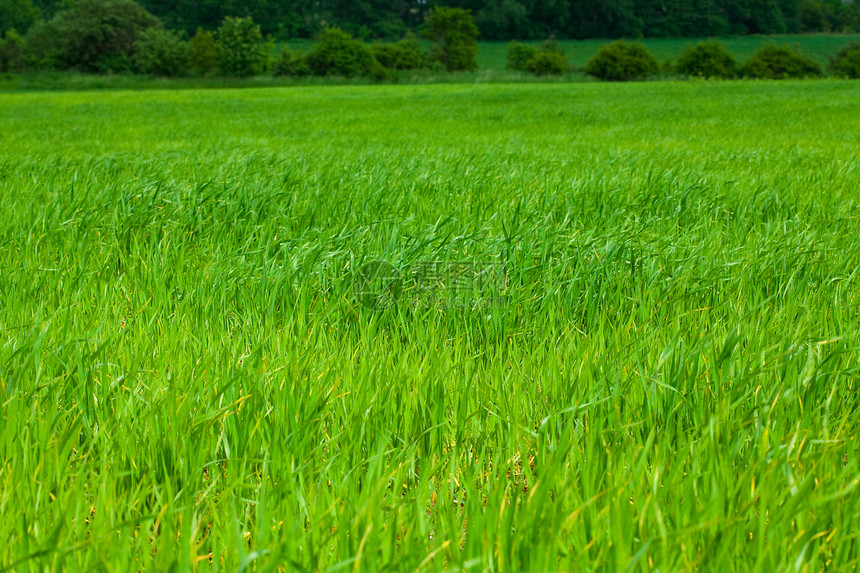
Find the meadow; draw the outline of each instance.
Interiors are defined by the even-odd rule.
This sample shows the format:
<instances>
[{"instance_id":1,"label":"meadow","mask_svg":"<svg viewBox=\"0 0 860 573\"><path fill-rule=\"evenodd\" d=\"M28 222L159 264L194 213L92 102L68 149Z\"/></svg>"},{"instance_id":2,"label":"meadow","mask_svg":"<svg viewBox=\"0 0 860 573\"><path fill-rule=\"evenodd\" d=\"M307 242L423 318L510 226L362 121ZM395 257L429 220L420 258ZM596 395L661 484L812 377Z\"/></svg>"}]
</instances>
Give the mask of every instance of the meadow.
<instances>
[{"instance_id":1,"label":"meadow","mask_svg":"<svg viewBox=\"0 0 860 573\"><path fill-rule=\"evenodd\" d=\"M0 94L0 540L0 571L98 570L183 571L856 571L860 557L860 379L860 163L860 83L849 81L771 81L297 87L288 89L130 91ZM448 305L445 284L427 305L413 305L388 279L378 287L388 304L367 304L358 294L371 260L403 273L427 261L460 261L503 268L507 280L492 305Z\"/></svg>"}]
</instances>

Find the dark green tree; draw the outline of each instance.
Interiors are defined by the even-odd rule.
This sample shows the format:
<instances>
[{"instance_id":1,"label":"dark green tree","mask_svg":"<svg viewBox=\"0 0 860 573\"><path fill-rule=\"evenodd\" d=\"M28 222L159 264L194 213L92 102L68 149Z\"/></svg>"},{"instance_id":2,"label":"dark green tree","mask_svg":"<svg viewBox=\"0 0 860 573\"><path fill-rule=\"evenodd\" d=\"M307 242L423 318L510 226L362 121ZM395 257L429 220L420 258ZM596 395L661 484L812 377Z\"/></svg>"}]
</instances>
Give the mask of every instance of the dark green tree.
<instances>
[{"instance_id":1,"label":"dark green tree","mask_svg":"<svg viewBox=\"0 0 860 573\"><path fill-rule=\"evenodd\" d=\"M372 46L372 51L375 58L381 65L390 70L414 70L426 67L428 60L428 56L424 51L417 40L414 36L409 36L398 42L383 44L376 44Z\"/></svg>"},{"instance_id":2,"label":"dark green tree","mask_svg":"<svg viewBox=\"0 0 860 573\"><path fill-rule=\"evenodd\" d=\"M21 33L26 33L33 24L40 18L41 12L37 6L33 4L32 0L0 0L0 34L9 30L15 30Z\"/></svg>"},{"instance_id":3,"label":"dark green tree","mask_svg":"<svg viewBox=\"0 0 860 573\"><path fill-rule=\"evenodd\" d=\"M305 59L308 67L313 74L319 76L337 76L352 77L369 75L377 63L369 46L362 42L355 39L349 34L337 28L326 28L318 36L317 41L310 49Z\"/></svg>"},{"instance_id":4,"label":"dark green tree","mask_svg":"<svg viewBox=\"0 0 860 573\"><path fill-rule=\"evenodd\" d=\"M493 40L563 38L709 37L713 36L827 31L844 32L860 29L860 0L289 0L139 0L143 7L162 20L167 28L183 30L191 34L198 28L216 30L225 17L251 18L259 24L262 33L283 39L296 37L311 38L327 27L337 27L360 39L401 39L406 32L424 29L431 11L444 5L472 12L482 38ZM81 0L0 0L0 29L14 27L21 33L37 20L39 11L48 22L58 13L71 8Z\"/></svg>"},{"instance_id":5,"label":"dark green tree","mask_svg":"<svg viewBox=\"0 0 860 573\"><path fill-rule=\"evenodd\" d=\"M527 62L533 57L536 51L535 47L530 45L521 43L515 40L509 43L507 47L507 56L506 69L517 71L525 71Z\"/></svg>"},{"instance_id":6,"label":"dark green tree","mask_svg":"<svg viewBox=\"0 0 860 573\"><path fill-rule=\"evenodd\" d=\"M437 6L430 11L427 22L427 35L435 43L431 50L431 58L437 61L449 71L469 71L477 69L477 39L479 31L473 20L471 11L460 8L441 7Z\"/></svg>"},{"instance_id":7,"label":"dark green tree","mask_svg":"<svg viewBox=\"0 0 860 573\"><path fill-rule=\"evenodd\" d=\"M288 48L284 48L279 56L276 60L274 65L273 72L275 76L283 76L302 77L311 75L311 71L306 62L304 57L299 53Z\"/></svg>"},{"instance_id":8,"label":"dark green tree","mask_svg":"<svg viewBox=\"0 0 860 573\"><path fill-rule=\"evenodd\" d=\"M636 12L636 3L632 0L571 0L570 6L571 14L568 25L565 30L565 35L579 39L596 38L640 37L643 33L643 22Z\"/></svg>"},{"instance_id":9,"label":"dark green tree","mask_svg":"<svg viewBox=\"0 0 860 573\"><path fill-rule=\"evenodd\" d=\"M515 41L508 45L507 69L527 72L537 75L559 75L570 69L566 58L555 42L547 41L538 46L525 45Z\"/></svg>"},{"instance_id":10,"label":"dark green tree","mask_svg":"<svg viewBox=\"0 0 860 573\"><path fill-rule=\"evenodd\" d=\"M657 62L644 45L620 40L601 48L595 56L587 64L584 70L587 74L602 80L613 81L628 81L645 79L658 71L659 67Z\"/></svg>"},{"instance_id":11,"label":"dark green tree","mask_svg":"<svg viewBox=\"0 0 860 573\"><path fill-rule=\"evenodd\" d=\"M779 46L773 43L762 47L748 60L744 63L742 71L746 77L761 79L782 79L812 77L822 76L822 71L819 65L813 60L787 46Z\"/></svg>"},{"instance_id":12,"label":"dark green tree","mask_svg":"<svg viewBox=\"0 0 860 573\"><path fill-rule=\"evenodd\" d=\"M24 66L25 44L23 38L14 30L10 30L5 33L5 38L0 35L0 72L4 73L9 72L19 72L23 70Z\"/></svg>"},{"instance_id":13,"label":"dark green tree","mask_svg":"<svg viewBox=\"0 0 860 573\"><path fill-rule=\"evenodd\" d=\"M855 79L860 78L860 44L854 43L843 47L831 61L831 69L835 76Z\"/></svg>"},{"instance_id":14,"label":"dark green tree","mask_svg":"<svg viewBox=\"0 0 860 573\"><path fill-rule=\"evenodd\" d=\"M777 0L748 0L749 6L749 19L746 23L750 33L757 34L781 34L786 32L787 28L784 15Z\"/></svg>"},{"instance_id":15,"label":"dark green tree","mask_svg":"<svg viewBox=\"0 0 860 573\"><path fill-rule=\"evenodd\" d=\"M219 72L224 75L242 77L263 73L267 69L270 59L271 47L265 42L259 26L250 17L240 18L226 17L216 33L216 47L217 61Z\"/></svg>"},{"instance_id":16,"label":"dark green tree","mask_svg":"<svg viewBox=\"0 0 860 573\"><path fill-rule=\"evenodd\" d=\"M798 18L801 26L804 32L813 32L822 30L824 23L824 13L821 3L816 0L802 0L800 5Z\"/></svg>"},{"instance_id":17,"label":"dark green tree","mask_svg":"<svg viewBox=\"0 0 860 573\"><path fill-rule=\"evenodd\" d=\"M217 67L218 57L217 47L214 34L199 27L196 32L189 41L192 56L191 63L191 72L197 75L206 75L214 72Z\"/></svg>"},{"instance_id":18,"label":"dark green tree","mask_svg":"<svg viewBox=\"0 0 860 573\"><path fill-rule=\"evenodd\" d=\"M69 9L58 12L50 21L40 23L32 27L27 37L28 49L33 55L31 59L41 65L58 67L65 69L73 68L88 72L131 71L134 45L144 31L161 25L158 19L132 0L79 0Z\"/></svg>"},{"instance_id":19,"label":"dark green tree","mask_svg":"<svg viewBox=\"0 0 860 573\"><path fill-rule=\"evenodd\" d=\"M475 23L478 27L483 38L494 40L499 40L509 38L526 38L530 36L529 14L527 8L516 0L487 0L483 7L475 15Z\"/></svg>"},{"instance_id":20,"label":"dark green tree","mask_svg":"<svg viewBox=\"0 0 860 573\"><path fill-rule=\"evenodd\" d=\"M718 0L638 0L636 13L642 19L644 34L650 37L677 37L700 36L714 36L727 34L730 27L728 21L717 5Z\"/></svg>"},{"instance_id":21,"label":"dark green tree","mask_svg":"<svg viewBox=\"0 0 860 573\"><path fill-rule=\"evenodd\" d=\"M679 58L675 69L681 74L694 77L713 78L731 78L737 76L737 64L733 56L718 42L711 41L700 43L694 47L688 46Z\"/></svg>"},{"instance_id":22,"label":"dark green tree","mask_svg":"<svg viewBox=\"0 0 860 573\"><path fill-rule=\"evenodd\" d=\"M570 22L571 12L570 0L532 0L530 4L525 4L529 11L528 15L530 28L529 38L549 38L561 36Z\"/></svg>"},{"instance_id":23,"label":"dark green tree","mask_svg":"<svg viewBox=\"0 0 860 573\"><path fill-rule=\"evenodd\" d=\"M525 71L537 76L557 75L561 75L569 69L569 65L564 54L557 50L553 49L538 49L532 57L527 60L525 64Z\"/></svg>"},{"instance_id":24,"label":"dark green tree","mask_svg":"<svg viewBox=\"0 0 860 573\"><path fill-rule=\"evenodd\" d=\"M134 60L136 69L142 73L165 77L178 77L188 75L191 71L193 52L191 45L183 38L183 34L177 31L153 28L143 32L140 39L135 43L135 49Z\"/></svg>"}]
</instances>

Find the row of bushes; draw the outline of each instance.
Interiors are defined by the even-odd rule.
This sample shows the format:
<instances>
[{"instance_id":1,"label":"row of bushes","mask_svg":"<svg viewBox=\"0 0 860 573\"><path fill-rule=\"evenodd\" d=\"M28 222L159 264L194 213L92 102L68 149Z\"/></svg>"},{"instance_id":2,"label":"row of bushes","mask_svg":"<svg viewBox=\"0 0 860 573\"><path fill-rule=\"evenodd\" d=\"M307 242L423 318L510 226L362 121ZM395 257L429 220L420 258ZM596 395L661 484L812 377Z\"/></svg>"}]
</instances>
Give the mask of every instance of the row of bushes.
<instances>
[{"instance_id":1,"label":"row of bushes","mask_svg":"<svg viewBox=\"0 0 860 573\"><path fill-rule=\"evenodd\" d=\"M566 58L555 42L547 41L537 46L532 46L513 41L508 46L507 69L511 70L528 72L538 76L551 75L560 75L570 69Z\"/></svg>"},{"instance_id":2,"label":"row of bushes","mask_svg":"<svg viewBox=\"0 0 860 573\"><path fill-rule=\"evenodd\" d=\"M18 72L28 70L76 70L89 73L120 73L135 72L165 76L204 74L217 71L225 75L251 75L267 71L273 43L264 41L259 29L250 19L226 18L216 33L200 30L189 40L180 32L163 28L160 21L132 0L79 0L49 19L33 25L24 38L11 29L0 40L0 72Z\"/></svg>"},{"instance_id":3,"label":"row of bushes","mask_svg":"<svg viewBox=\"0 0 860 573\"><path fill-rule=\"evenodd\" d=\"M285 48L273 67L274 74L280 76L340 76L345 77L368 76L378 80L387 78L395 71L430 69L453 71L471 71L477 69L477 37L479 32L468 10L436 6L429 11L425 36L433 42L429 52L424 51L416 37L410 36L396 43L370 45L337 28L325 28L305 56Z\"/></svg>"},{"instance_id":4,"label":"row of bushes","mask_svg":"<svg viewBox=\"0 0 860 573\"><path fill-rule=\"evenodd\" d=\"M587 63L584 72L599 79L609 81L625 81L645 79L661 71L693 77L730 79L740 77L771 79L818 77L823 76L823 70L815 61L788 46L766 45L741 65L719 42L710 41L687 47L675 65L668 64L661 67L644 45L620 40L604 47ZM552 41L536 46L531 46L512 41L508 46L507 69L524 71L537 75L559 75L571 69L562 53ZM836 76L860 79L860 44L851 44L843 48L831 61L831 71Z\"/></svg>"},{"instance_id":5,"label":"row of bushes","mask_svg":"<svg viewBox=\"0 0 860 573\"><path fill-rule=\"evenodd\" d=\"M336 28L322 30L316 42L305 56L286 48L282 52L279 59L275 62L273 71L275 76L340 76L347 77L368 76L382 80L395 70L410 70L423 69L440 64L423 51L419 43L413 36L392 44L369 45Z\"/></svg>"},{"instance_id":6,"label":"row of bushes","mask_svg":"<svg viewBox=\"0 0 860 573\"><path fill-rule=\"evenodd\" d=\"M267 47L259 34L259 30L245 19L227 18L216 33L200 30L189 40L179 32L158 27L148 27L136 32L133 39L122 40L124 49L81 50L80 46L62 41L56 36L29 35L24 39L14 31L8 31L0 41L0 72L13 72L47 70L76 70L89 73L127 73L134 72L163 76L203 75L217 71L225 75L250 75L262 73L268 69ZM49 43L49 49L39 49Z\"/></svg>"},{"instance_id":7,"label":"row of bushes","mask_svg":"<svg viewBox=\"0 0 860 573\"><path fill-rule=\"evenodd\" d=\"M675 65L664 66L663 70L686 76L693 77L730 79L740 77L759 79L781 79L819 77L825 74L817 62L788 46L769 44L762 47L741 65L719 42L709 41L685 49ZM600 79L618 81L644 79L660 70L658 63L643 45L620 41L603 48L588 63L584 72ZM831 61L831 71L838 77L860 78L860 44L851 44L843 48Z\"/></svg>"},{"instance_id":8,"label":"row of bushes","mask_svg":"<svg viewBox=\"0 0 860 573\"><path fill-rule=\"evenodd\" d=\"M324 29L306 57L286 49L278 58L273 58L274 42L264 38L258 25L250 18L226 18L214 33L200 29L189 40L182 32L162 28L161 22L133 0L79 0L52 18L32 26L24 38L11 29L0 40L0 72L17 72L27 70L75 70L91 73L138 73L171 77L217 73L226 76L250 76L271 72L280 75L324 75L386 77L393 70L417 69L435 67L451 71L476 69L477 41L478 31L468 10L435 6L429 13L426 25L426 36L432 43L431 51L425 52L417 40L411 37L394 44L370 46L335 28Z\"/></svg>"},{"instance_id":9,"label":"row of bushes","mask_svg":"<svg viewBox=\"0 0 860 573\"><path fill-rule=\"evenodd\" d=\"M0 40L0 72L48 69L74 69L85 72L133 72L170 77L216 73L226 76L248 76L269 73L288 76L366 76L382 80L399 70L435 69L452 71L476 69L478 30L469 11L456 8L435 7L429 12L425 34L433 46L426 52L414 36L396 43L369 45L336 28L324 29L305 56L288 49L273 59L274 43L264 38L258 25L250 18L226 18L215 33L199 29L189 40L180 32L164 29L159 21L133 0L78 0L49 20L34 25L24 38L10 30ZM755 78L816 77L824 74L816 62L786 46L767 45L741 66L720 43L708 42L687 48L676 64L660 66L644 45L621 40L602 48L583 69L586 73L603 80L620 81L644 79L661 71L689 76L716 78L750 77ZM560 75L571 69L563 53L553 41L535 46L513 42L509 44L507 68L537 75ZM854 44L844 48L830 61L833 74L846 77L860 77L860 45Z\"/></svg>"}]
</instances>

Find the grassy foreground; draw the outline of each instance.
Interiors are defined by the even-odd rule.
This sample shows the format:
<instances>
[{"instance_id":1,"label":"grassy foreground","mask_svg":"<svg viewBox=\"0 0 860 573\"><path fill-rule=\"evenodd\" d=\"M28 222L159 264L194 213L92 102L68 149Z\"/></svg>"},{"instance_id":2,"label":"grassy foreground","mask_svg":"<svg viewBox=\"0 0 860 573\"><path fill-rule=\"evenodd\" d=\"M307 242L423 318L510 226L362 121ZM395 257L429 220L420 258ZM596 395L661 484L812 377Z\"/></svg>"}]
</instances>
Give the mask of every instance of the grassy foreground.
<instances>
[{"instance_id":1,"label":"grassy foreground","mask_svg":"<svg viewBox=\"0 0 860 573\"><path fill-rule=\"evenodd\" d=\"M515 571L732 571L854 571L860 558L860 397L860 222L858 218L860 91L856 82L771 82L369 87L0 95L0 540L0 567L18 571L78 570ZM471 311L442 303L374 309L358 303L355 287L367 260L383 260L402 270L425 261L469 261L507 269L506 300Z\"/></svg>"}]
</instances>

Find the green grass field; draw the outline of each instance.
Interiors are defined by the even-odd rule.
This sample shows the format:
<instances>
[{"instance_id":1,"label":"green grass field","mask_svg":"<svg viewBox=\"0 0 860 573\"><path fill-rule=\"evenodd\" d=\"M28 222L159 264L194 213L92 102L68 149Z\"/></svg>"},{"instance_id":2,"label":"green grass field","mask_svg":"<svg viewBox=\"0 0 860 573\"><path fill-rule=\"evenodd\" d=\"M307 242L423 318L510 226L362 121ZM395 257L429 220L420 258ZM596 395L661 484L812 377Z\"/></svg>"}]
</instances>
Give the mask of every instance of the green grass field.
<instances>
[{"instance_id":1,"label":"green grass field","mask_svg":"<svg viewBox=\"0 0 860 573\"><path fill-rule=\"evenodd\" d=\"M655 82L634 84L446 85L0 95L0 540L0 570L9 571L95 570L344 571L856 571L860 560L860 273L860 96L857 81ZM418 296L405 277L429 260L503 268L507 283L477 290L474 309L450 303L457 293L448 282ZM378 293L394 306L367 304L367 261L385 261L405 279Z\"/></svg>"}]
</instances>

